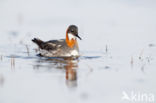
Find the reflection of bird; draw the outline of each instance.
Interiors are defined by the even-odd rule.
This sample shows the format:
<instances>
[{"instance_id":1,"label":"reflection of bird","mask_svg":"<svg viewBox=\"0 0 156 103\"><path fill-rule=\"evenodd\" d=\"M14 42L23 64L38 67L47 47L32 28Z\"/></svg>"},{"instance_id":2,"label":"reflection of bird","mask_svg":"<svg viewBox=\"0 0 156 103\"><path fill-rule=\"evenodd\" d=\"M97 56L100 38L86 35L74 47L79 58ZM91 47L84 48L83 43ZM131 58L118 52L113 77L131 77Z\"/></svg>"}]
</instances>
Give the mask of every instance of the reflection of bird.
<instances>
[{"instance_id":1,"label":"reflection of bird","mask_svg":"<svg viewBox=\"0 0 156 103\"><path fill-rule=\"evenodd\" d=\"M55 69L53 68L58 69L62 70L63 68L63 72L65 69L65 73L66 85L69 87L76 87L77 85L77 75L78 61L79 61L78 59L68 58L48 58L44 59L38 59L35 64L34 67L35 70L43 70L44 68L49 71L53 70Z\"/></svg>"},{"instance_id":2,"label":"reflection of bird","mask_svg":"<svg viewBox=\"0 0 156 103\"><path fill-rule=\"evenodd\" d=\"M73 81L77 79L76 70L73 68L77 66L73 66L75 65L71 62L70 62L65 66L66 70L66 80L68 80Z\"/></svg>"},{"instance_id":3,"label":"reflection of bird","mask_svg":"<svg viewBox=\"0 0 156 103\"><path fill-rule=\"evenodd\" d=\"M77 40L76 36L77 37L81 40L81 39L78 34L78 27L74 25L70 25L67 30L66 33L66 39L54 40L52 40L45 42L37 38L34 38L32 41L38 45L40 49L40 54L41 56L50 57L79 57L79 50Z\"/></svg>"},{"instance_id":4,"label":"reflection of bird","mask_svg":"<svg viewBox=\"0 0 156 103\"><path fill-rule=\"evenodd\" d=\"M68 87L76 87L77 85L77 74L76 67L77 69L78 65L74 63L74 61L69 60L67 64L65 65L66 73L66 83Z\"/></svg>"}]
</instances>

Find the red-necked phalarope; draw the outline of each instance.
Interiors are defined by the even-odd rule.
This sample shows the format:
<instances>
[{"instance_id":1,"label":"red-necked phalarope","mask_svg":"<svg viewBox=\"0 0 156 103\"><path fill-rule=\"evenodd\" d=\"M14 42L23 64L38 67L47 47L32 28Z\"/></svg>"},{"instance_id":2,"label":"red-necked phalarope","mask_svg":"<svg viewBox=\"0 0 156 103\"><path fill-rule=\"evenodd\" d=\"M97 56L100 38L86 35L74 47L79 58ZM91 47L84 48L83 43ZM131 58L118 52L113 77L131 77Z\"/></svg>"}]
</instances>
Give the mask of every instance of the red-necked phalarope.
<instances>
[{"instance_id":1,"label":"red-necked phalarope","mask_svg":"<svg viewBox=\"0 0 156 103\"><path fill-rule=\"evenodd\" d=\"M66 33L66 39L54 40L47 41L45 42L37 38L34 38L32 41L38 45L40 50L40 54L41 56L50 57L78 57L80 56L79 51L78 42L77 44L77 40L76 36L77 37L81 40L81 39L78 34L78 27L74 25L70 25L67 30Z\"/></svg>"}]
</instances>

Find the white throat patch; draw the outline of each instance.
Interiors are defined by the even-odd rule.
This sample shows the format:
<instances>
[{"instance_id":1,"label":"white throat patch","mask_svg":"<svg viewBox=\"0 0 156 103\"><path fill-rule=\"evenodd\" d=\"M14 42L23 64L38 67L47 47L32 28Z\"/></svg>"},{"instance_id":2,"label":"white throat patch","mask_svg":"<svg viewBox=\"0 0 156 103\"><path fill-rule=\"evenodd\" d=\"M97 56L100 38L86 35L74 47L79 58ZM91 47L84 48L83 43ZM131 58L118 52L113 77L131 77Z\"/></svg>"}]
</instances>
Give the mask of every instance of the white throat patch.
<instances>
[{"instance_id":1,"label":"white throat patch","mask_svg":"<svg viewBox=\"0 0 156 103\"><path fill-rule=\"evenodd\" d=\"M68 36L69 40L75 39L73 40L77 39L76 38L73 34L69 33L68 32Z\"/></svg>"}]
</instances>

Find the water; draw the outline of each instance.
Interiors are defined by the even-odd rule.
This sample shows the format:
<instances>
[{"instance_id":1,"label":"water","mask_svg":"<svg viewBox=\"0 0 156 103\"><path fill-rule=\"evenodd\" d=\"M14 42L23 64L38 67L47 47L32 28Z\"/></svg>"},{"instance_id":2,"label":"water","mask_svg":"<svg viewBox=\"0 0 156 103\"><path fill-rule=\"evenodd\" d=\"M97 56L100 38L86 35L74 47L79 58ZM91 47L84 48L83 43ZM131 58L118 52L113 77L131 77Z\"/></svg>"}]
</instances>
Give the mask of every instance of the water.
<instances>
[{"instance_id":1,"label":"water","mask_svg":"<svg viewBox=\"0 0 156 103\"><path fill-rule=\"evenodd\" d=\"M131 92L138 95L145 94L150 95L148 94L156 95L155 69L156 65L156 28L156 9L154 0L149 1L143 0L124 1L122 0L117 1L111 0L110 1L102 0L91 1L87 0L72 1L70 0L66 1L56 0L51 1L47 0L0 0L0 77L0 103L40 103L47 102L45 103L58 102L73 103L77 102L94 103L101 103L105 102L110 103L128 103L133 99L123 100L123 92L127 93L130 97ZM31 38L38 37L43 40L56 39L60 39L65 37L66 28L71 24L76 24L79 28L79 34L82 38L82 40L78 40L81 56L80 58L75 60L67 59L38 57L36 52L37 46L31 42ZM143 103L148 101L142 100ZM151 97L147 96L148 100ZM140 101L137 97L136 100Z\"/></svg>"}]
</instances>

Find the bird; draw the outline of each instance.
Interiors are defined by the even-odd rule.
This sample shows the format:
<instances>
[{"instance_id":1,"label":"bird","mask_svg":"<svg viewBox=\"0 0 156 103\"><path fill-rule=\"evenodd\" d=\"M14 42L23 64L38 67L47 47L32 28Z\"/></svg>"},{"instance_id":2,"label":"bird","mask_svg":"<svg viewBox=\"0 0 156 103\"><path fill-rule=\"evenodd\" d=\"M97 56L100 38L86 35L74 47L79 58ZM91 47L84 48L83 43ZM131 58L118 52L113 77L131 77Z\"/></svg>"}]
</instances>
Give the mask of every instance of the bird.
<instances>
[{"instance_id":1,"label":"bird","mask_svg":"<svg viewBox=\"0 0 156 103\"><path fill-rule=\"evenodd\" d=\"M69 25L69 26L66 31L66 37L65 39L53 40L45 41L41 40L38 38L31 39L33 40L31 41L38 45L39 49L39 55L45 57L77 57L75 58L80 57L79 48L77 40L78 37L81 41L82 40L78 33L78 27L75 25Z\"/></svg>"}]
</instances>

